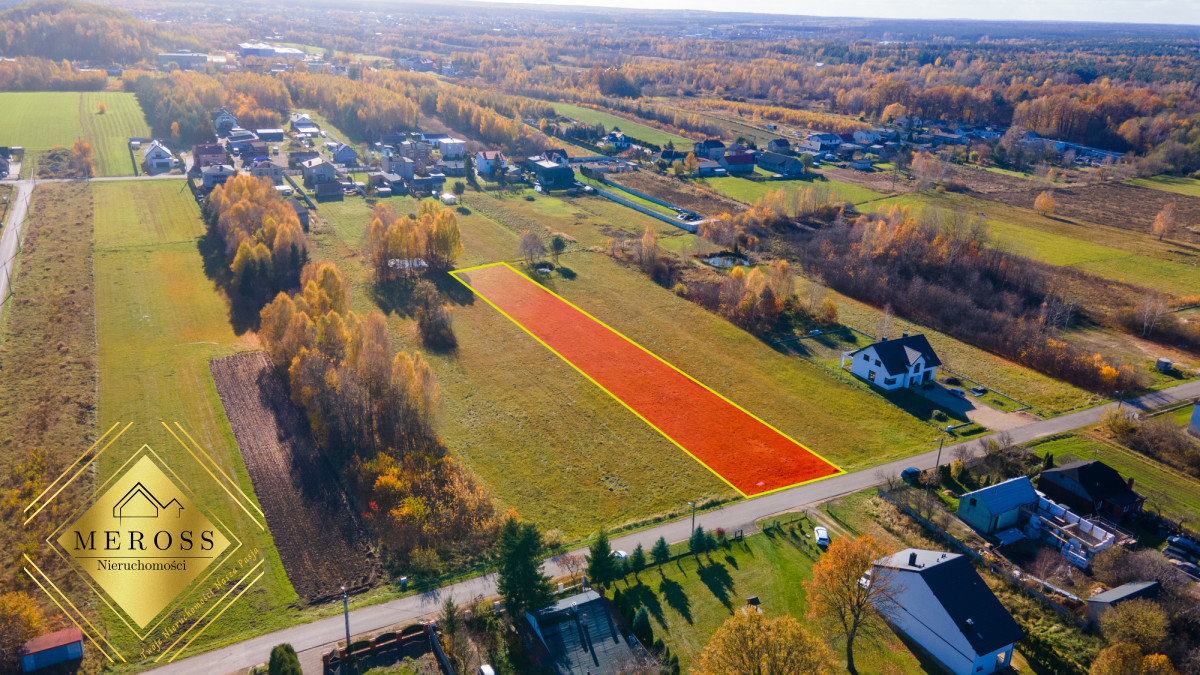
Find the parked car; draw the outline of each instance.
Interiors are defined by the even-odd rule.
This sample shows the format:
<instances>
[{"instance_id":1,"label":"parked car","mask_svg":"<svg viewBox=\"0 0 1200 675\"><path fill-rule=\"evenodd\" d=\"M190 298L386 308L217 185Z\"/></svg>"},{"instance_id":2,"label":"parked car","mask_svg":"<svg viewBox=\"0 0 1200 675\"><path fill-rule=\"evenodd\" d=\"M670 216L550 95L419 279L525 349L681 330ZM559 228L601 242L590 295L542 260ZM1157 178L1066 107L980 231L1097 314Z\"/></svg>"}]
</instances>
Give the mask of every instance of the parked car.
<instances>
[{"instance_id":1,"label":"parked car","mask_svg":"<svg viewBox=\"0 0 1200 675\"><path fill-rule=\"evenodd\" d=\"M1169 546L1162 552L1166 557L1191 563L1195 563L1198 559L1197 555L1187 550L1173 546Z\"/></svg>"},{"instance_id":2,"label":"parked car","mask_svg":"<svg viewBox=\"0 0 1200 675\"><path fill-rule=\"evenodd\" d=\"M961 398L965 398L965 393L962 389L956 388L951 388L947 391L953 396Z\"/></svg>"},{"instance_id":3,"label":"parked car","mask_svg":"<svg viewBox=\"0 0 1200 675\"><path fill-rule=\"evenodd\" d=\"M613 555L615 558L623 560L628 558L630 556L626 551L620 550L613 551Z\"/></svg>"},{"instance_id":4,"label":"parked car","mask_svg":"<svg viewBox=\"0 0 1200 675\"><path fill-rule=\"evenodd\" d=\"M1200 543L1186 537L1178 536L1172 536L1167 539L1168 544L1174 547L1192 552L1193 554L1200 555Z\"/></svg>"},{"instance_id":5,"label":"parked car","mask_svg":"<svg viewBox=\"0 0 1200 675\"><path fill-rule=\"evenodd\" d=\"M914 467L908 467L901 472L900 475L901 479L905 481L914 481L921 477L922 471Z\"/></svg>"},{"instance_id":6,"label":"parked car","mask_svg":"<svg viewBox=\"0 0 1200 675\"><path fill-rule=\"evenodd\" d=\"M823 548L828 546L831 542L826 528L821 526L814 527L814 535L815 543Z\"/></svg>"},{"instance_id":7,"label":"parked car","mask_svg":"<svg viewBox=\"0 0 1200 675\"><path fill-rule=\"evenodd\" d=\"M974 387L969 390L971 394L977 397L983 396L987 394L988 389L984 387Z\"/></svg>"}]
</instances>

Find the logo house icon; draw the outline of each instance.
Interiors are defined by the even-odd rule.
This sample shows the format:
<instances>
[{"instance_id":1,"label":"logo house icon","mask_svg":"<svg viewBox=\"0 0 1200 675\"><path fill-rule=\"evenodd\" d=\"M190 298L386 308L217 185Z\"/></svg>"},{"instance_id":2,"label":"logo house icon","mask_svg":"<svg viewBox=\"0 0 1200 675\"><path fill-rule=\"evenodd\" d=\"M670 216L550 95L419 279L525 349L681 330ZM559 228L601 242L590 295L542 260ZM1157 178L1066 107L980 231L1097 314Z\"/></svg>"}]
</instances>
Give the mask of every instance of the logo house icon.
<instances>
[{"instance_id":1,"label":"logo house icon","mask_svg":"<svg viewBox=\"0 0 1200 675\"><path fill-rule=\"evenodd\" d=\"M126 518L147 518L170 517L181 518L183 507L175 498L164 504L139 481L113 506L113 517L122 520Z\"/></svg>"}]
</instances>

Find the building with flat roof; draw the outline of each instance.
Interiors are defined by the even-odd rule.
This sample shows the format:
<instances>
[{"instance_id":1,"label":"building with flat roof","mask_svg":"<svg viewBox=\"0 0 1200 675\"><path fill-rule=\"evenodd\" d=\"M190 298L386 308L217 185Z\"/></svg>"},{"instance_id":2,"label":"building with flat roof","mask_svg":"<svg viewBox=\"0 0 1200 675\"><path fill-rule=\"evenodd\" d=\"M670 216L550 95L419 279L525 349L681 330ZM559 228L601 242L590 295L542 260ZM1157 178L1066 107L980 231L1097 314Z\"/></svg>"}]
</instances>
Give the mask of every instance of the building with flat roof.
<instances>
[{"instance_id":1,"label":"building with flat roof","mask_svg":"<svg viewBox=\"0 0 1200 675\"><path fill-rule=\"evenodd\" d=\"M621 631L608 601L594 591L587 591L580 594L564 598L535 612L525 614L534 635L529 646L544 666L557 675L617 675L630 671L637 658L628 638Z\"/></svg>"}]
</instances>

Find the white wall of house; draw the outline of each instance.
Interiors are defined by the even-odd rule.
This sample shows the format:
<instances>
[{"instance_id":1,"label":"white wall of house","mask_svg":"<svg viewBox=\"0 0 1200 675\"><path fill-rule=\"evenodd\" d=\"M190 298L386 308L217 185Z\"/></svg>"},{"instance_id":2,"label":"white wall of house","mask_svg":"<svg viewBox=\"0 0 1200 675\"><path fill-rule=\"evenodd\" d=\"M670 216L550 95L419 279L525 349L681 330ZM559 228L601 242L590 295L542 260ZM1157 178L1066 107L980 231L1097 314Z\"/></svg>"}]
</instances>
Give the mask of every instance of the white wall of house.
<instances>
[{"instance_id":1,"label":"white wall of house","mask_svg":"<svg viewBox=\"0 0 1200 675\"><path fill-rule=\"evenodd\" d=\"M978 655L925 583L915 573L892 572L899 590L895 593L896 605L880 608L892 623L931 654L949 670L957 675L990 675L1007 664L997 656L1005 653L1010 660L1013 645L1009 645L989 655Z\"/></svg>"},{"instance_id":2,"label":"white wall of house","mask_svg":"<svg viewBox=\"0 0 1200 675\"><path fill-rule=\"evenodd\" d=\"M854 356L851 365L851 373L886 390L891 390L934 381L937 367L925 367L924 357L920 358L910 367L908 372L891 373L886 370L872 347L867 347Z\"/></svg>"}]
</instances>

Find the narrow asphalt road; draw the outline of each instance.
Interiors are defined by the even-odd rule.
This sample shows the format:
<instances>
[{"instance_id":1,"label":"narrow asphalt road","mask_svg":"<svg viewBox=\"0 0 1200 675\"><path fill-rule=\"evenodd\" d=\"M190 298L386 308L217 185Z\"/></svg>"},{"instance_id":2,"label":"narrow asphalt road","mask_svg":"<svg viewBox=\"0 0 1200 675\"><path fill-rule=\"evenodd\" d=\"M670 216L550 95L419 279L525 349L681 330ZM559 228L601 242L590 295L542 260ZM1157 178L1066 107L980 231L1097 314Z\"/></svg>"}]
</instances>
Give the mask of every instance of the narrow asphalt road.
<instances>
[{"instance_id":1,"label":"narrow asphalt road","mask_svg":"<svg viewBox=\"0 0 1200 675\"><path fill-rule=\"evenodd\" d=\"M755 522L769 516L881 484L885 476L896 475L906 467L931 468L936 464L938 451L934 449L908 458L748 500L742 500L696 516L696 524L710 530L721 528L731 532L741 529L748 533L755 530ZM189 657L150 671L158 675L197 673L228 673L264 662L275 645L288 642L299 652L337 641L346 631L341 614L256 637L205 653ZM447 595L459 603L496 593L495 574L488 574L432 591L350 611L350 624L353 634L358 635L417 618L438 611ZM1014 442L1026 442L1096 424L1105 412L1119 404L1109 404L1025 425L1007 432ZM648 550L660 536L673 543L687 539L692 531L690 516L613 539L613 549L630 551L639 544ZM1147 409L1200 396L1200 381L1193 381L1127 401L1123 404L1133 409ZM956 448L965 447L974 455L981 454L989 436L942 448L943 459L954 456ZM545 571L552 576L562 576L567 573L550 559L545 563Z\"/></svg>"}]
</instances>

